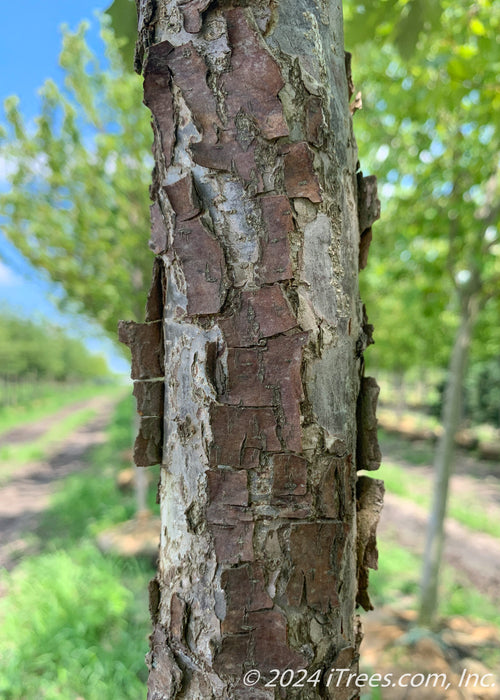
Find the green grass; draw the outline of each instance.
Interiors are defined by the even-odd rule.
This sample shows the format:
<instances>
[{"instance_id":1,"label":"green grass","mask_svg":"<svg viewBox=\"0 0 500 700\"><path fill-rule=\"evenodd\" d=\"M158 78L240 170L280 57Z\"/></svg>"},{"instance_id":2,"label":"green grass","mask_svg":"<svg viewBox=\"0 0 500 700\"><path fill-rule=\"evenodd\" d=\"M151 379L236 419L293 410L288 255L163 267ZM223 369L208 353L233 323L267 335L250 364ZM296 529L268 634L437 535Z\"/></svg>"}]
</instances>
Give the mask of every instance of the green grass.
<instances>
[{"instance_id":1,"label":"green grass","mask_svg":"<svg viewBox=\"0 0 500 700\"><path fill-rule=\"evenodd\" d=\"M425 441L417 441L411 442L391 433L379 428L378 435L381 448L383 454L387 451L395 459L417 466L425 466L433 463L435 450L433 444Z\"/></svg>"},{"instance_id":2,"label":"green grass","mask_svg":"<svg viewBox=\"0 0 500 700\"><path fill-rule=\"evenodd\" d=\"M464 502L459 502L452 498L450 503L449 514L450 516L470 529L489 534L500 539L500 523L486 512L478 507L475 501L469 500L468 503Z\"/></svg>"},{"instance_id":3,"label":"green grass","mask_svg":"<svg viewBox=\"0 0 500 700\"><path fill-rule=\"evenodd\" d=\"M387 604L392 605L403 596L416 596L419 587L420 561L415 555L403 548L380 540L377 545L379 551L378 570L370 571L369 588L370 597L376 607Z\"/></svg>"},{"instance_id":4,"label":"green grass","mask_svg":"<svg viewBox=\"0 0 500 700\"><path fill-rule=\"evenodd\" d=\"M386 461L382 464L380 473L387 490L403 498L406 498L424 507L428 507L429 501L429 483L427 479L421 476L413 474L407 469L391 462Z\"/></svg>"},{"instance_id":5,"label":"green grass","mask_svg":"<svg viewBox=\"0 0 500 700\"><path fill-rule=\"evenodd\" d=\"M43 459L49 454L54 443L64 439L79 427L89 422L96 414L96 409L84 408L70 414L58 422L39 438L30 443L7 445L0 447L0 484L5 482L19 466L35 460Z\"/></svg>"},{"instance_id":6,"label":"green grass","mask_svg":"<svg viewBox=\"0 0 500 700\"><path fill-rule=\"evenodd\" d=\"M31 544L39 553L23 561L9 574L5 574L0 582L6 593L0 601L0 697L4 700L75 700L80 697L89 700L137 700L144 698L147 672L144 662L150 625L147 610L147 583L153 572L150 561L128 560L100 553L94 542L94 534L101 529L131 517L134 511L134 496L120 494L115 484L117 470L126 465L119 455L130 446L132 401L128 398L119 404L108 432L108 441L94 450L87 469L64 480L36 532L31 538Z\"/></svg>"},{"instance_id":7,"label":"green grass","mask_svg":"<svg viewBox=\"0 0 500 700\"><path fill-rule=\"evenodd\" d=\"M374 687L363 687L360 694L360 700L383 700L382 691L380 687L376 686ZM370 677L377 673L377 670L370 667L360 669L363 673L367 673Z\"/></svg>"},{"instance_id":8,"label":"green grass","mask_svg":"<svg viewBox=\"0 0 500 700\"><path fill-rule=\"evenodd\" d=\"M32 398L26 398L20 405L10 406L0 406L0 435L12 429L41 419L54 413L63 408L79 401L91 398L98 395L115 393L124 389L115 385L84 384L80 385L47 383L42 385L36 385Z\"/></svg>"},{"instance_id":9,"label":"green grass","mask_svg":"<svg viewBox=\"0 0 500 700\"><path fill-rule=\"evenodd\" d=\"M409 470L391 462L386 462L382 465L380 474L385 484L387 491L418 504L428 510L431 504L431 491L433 486L432 481L418 475L410 474ZM486 533L500 539L500 522L488 514L485 510L480 508L472 498L465 503L462 495L460 498L450 495L448 510L448 516L472 530Z\"/></svg>"},{"instance_id":10,"label":"green grass","mask_svg":"<svg viewBox=\"0 0 500 700\"><path fill-rule=\"evenodd\" d=\"M375 606L386 605L392 605L403 596L411 602L410 609L416 609L421 571L421 559L416 555L397 545L383 541L378 543L379 555L379 570L370 572L370 594ZM444 617L457 616L463 616L478 622L494 624L500 628L500 610L492 601L472 588L463 584L450 567L445 567L443 573L440 594L439 614Z\"/></svg>"},{"instance_id":11,"label":"green grass","mask_svg":"<svg viewBox=\"0 0 500 700\"><path fill-rule=\"evenodd\" d=\"M0 644L3 670L0 675L0 696L5 700L33 699L70 700L80 697L90 700L109 698L136 700L144 695L146 638L148 629L143 611L148 607L142 590L146 585L147 574L137 562L126 566L118 561L102 555L89 541L64 551L54 552L28 560L10 576L10 594L0 602L2 625Z\"/></svg>"}]
</instances>

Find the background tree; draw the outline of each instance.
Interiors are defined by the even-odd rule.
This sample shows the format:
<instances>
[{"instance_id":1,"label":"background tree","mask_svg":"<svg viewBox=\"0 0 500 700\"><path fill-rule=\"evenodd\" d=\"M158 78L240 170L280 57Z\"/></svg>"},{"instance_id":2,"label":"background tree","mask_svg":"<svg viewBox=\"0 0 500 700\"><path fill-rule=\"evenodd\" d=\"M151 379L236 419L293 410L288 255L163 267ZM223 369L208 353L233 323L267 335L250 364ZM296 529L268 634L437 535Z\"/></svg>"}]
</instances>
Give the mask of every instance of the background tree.
<instances>
[{"instance_id":1,"label":"background tree","mask_svg":"<svg viewBox=\"0 0 500 700\"><path fill-rule=\"evenodd\" d=\"M367 36L366 16L381 21L372 26L372 42L355 45L360 69L357 75L368 111L357 116L358 138L368 151L371 146L372 161L384 182L384 239L376 252L378 263L385 271L383 286L372 274L367 280L373 290L364 292L369 296L378 292L379 303L374 305L374 318L378 331L379 356L388 364L392 360L387 348L393 336L409 349L401 355L404 361L425 357L439 365L445 352L450 358L443 410L443 433L435 456L436 484L422 582L421 623L431 624L436 610L438 573L443 544L443 528L455 433L458 426L467 358L477 324L485 325L498 314L500 272L499 209L499 128L493 117L500 104L497 78L499 67L497 38L500 16L498 4L485 0L475 3L435 2L433 13L424 12L420 33L412 29L416 43L403 50L411 53L411 60L405 60L392 43L401 43L401 27L424 3L415 1L410 3L384 2L349 6L348 36L354 41ZM395 25L386 8L402 8ZM432 31L432 19L439 17L439 22ZM401 334L402 322L407 333Z\"/></svg>"},{"instance_id":2,"label":"background tree","mask_svg":"<svg viewBox=\"0 0 500 700\"><path fill-rule=\"evenodd\" d=\"M147 112L141 103L141 90L139 78L129 70L125 70L118 43L104 21L101 32L107 49L107 66L101 67L84 40L87 26L84 22L74 34L65 29L60 62L65 74L63 90L49 79L41 90L41 109L34 128L24 123L17 98L11 97L5 104L8 128L3 131L0 142L0 155L11 164L10 189L0 195L0 208L3 232L34 267L47 273L51 280L60 283L65 293L59 305L96 321L115 342L118 319L122 317L139 318L143 315L145 282L151 266L151 254L139 242L146 239L149 218L147 184L152 161L150 156L151 130ZM146 511L146 487L143 475L137 473L139 511Z\"/></svg>"},{"instance_id":3,"label":"background tree","mask_svg":"<svg viewBox=\"0 0 500 700\"><path fill-rule=\"evenodd\" d=\"M105 357L92 355L79 340L67 336L63 330L53 325L38 323L3 312L0 316L0 325L2 332L0 339L0 375L7 380L38 379L61 381L78 381L110 377Z\"/></svg>"},{"instance_id":4,"label":"background tree","mask_svg":"<svg viewBox=\"0 0 500 700\"><path fill-rule=\"evenodd\" d=\"M6 101L7 126L1 134L0 153L12 166L9 191L0 193L0 209L3 233L35 268L45 271L52 280L61 284L64 291L62 305L95 321L115 340L118 320L122 315L138 319L143 312L142 292L151 266L150 253L137 242L147 237L148 206L147 183L152 162L150 156L151 131L147 112L141 104L141 87L137 76L125 70L112 32L103 25L102 37L106 44L108 66L101 67L85 42L86 25L82 24L75 34L65 30L60 62L65 74L64 89L49 79L41 89L41 108L34 127L25 124L17 98L13 97Z\"/></svg>"}]
</instances>

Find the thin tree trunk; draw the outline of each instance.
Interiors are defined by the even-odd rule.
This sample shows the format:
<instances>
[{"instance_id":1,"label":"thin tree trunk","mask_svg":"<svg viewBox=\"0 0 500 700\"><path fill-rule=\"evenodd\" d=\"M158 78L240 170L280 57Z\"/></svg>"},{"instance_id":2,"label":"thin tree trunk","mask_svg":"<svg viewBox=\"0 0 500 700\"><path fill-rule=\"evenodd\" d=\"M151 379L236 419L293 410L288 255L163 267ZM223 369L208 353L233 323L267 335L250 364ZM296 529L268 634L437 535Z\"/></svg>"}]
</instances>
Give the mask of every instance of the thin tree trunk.
<instances>
[{"instance_id":1,"label":"thin tree trunk","mask_svg":"<svg viewBox=\"0 0 500 700\"><path fill-rule=\"evenodd\" d=\"M453 469L453 461L455 450L455 436L460 422L463 388L469 350L478 310L477 296L471 295L462 305L460 324L455 339L449 366L447 383L444 396L442 420L443 431L437 446L434 463L435 481L432 506L428 525L422 575L419 614L419 625L432 627L437 610L439 577L444 541L444 530L450 479Z\"/></svg>"},{"instance_id":2,"label":"thin tree trunk","mask_svg":"<svg viewBox=\"0 0 500 700\"><path fill-rule=\"evenodd\" d=\"M340 0L320 5L312 0L252 1L243 4L140 0L137 60L145 75L145 101L153 113L155 167L152 189L152 248L157 257L145 324L121 324L121 338L132 347L135 393L142 418L135 451L136 464L161 463L160 499L162 527L157 579L150 584L154 630L151 638L149 699L274 698L358 697L358 689L344 677L328 676L331 668L357 668L360 633L355 617L356 599L368 608L367 566L376 566L375 529L381 506L382 482L356 475L356 468L375 469L380 464L374 412L378 388L372 379L362 379L362 354L372 335L358 294L358 265L364 266L372 223L379 213L374 180L359 174L349 108L349 85L344 54ZM264 688L273 671L303 668L317 680L294 688ZM256 668L263 680L252 688L245 687L243 675Z\"/></svg>"},{"instance_id":3,"label":"thin tree trunk","mask_svg":"<svg viewBox=\"0 0 500 700\"><path fill-rule=\"evenodd\" d=\"M401 423L404 414L408 407L406 397L406 390L405 375L403 370L400 370L396 376L397 398L396 408L396 412L399 423Z\"/></svg>"}]
</instances>

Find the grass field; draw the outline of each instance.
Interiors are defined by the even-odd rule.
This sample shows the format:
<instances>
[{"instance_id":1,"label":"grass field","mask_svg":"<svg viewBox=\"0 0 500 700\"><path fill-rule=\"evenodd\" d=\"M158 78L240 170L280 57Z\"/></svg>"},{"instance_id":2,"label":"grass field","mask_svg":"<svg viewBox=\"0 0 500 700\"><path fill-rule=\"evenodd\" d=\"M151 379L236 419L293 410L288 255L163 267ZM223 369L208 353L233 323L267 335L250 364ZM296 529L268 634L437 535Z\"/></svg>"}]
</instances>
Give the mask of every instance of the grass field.
<instances>
[{"instance_id":1,"label":"grass field","mask_svg":"<svg viewBox=\"0 0 500 700\"><path fill-rule=\"evenodd\" d=\"M96 384L92 383L75 385L71 384L56 384L51 382L37 384L31 393L27 392L16 405L3 405L0 400L0 439L3 433L26 424L34 422L52 414L61 409L82 400L88 399L98 395L122 391L123 387L112 384ZM0 399L1 399L2 384L0 384Z\"/></svg>"},{"instance_id":2,"label":"grass field","mask_svg":"<svg viewBox=\"0 0 500 700\"><path fill-rule=\"evenodd\" d=\"M418 504L428 510L431 504L433 482L423 477L415 474L409 475L408 470L394 463L386 461L381 468L381 476L384 481L387 491ZM472 497L465 501L463 496L459 498L451 494L449 499L448 516L472 530L489 534L500 539L500 522L487 513L481 505L475 502Z\"/></svg>"},{"instance_id":3,"label":"grass field","mask_svg":"<svg viewBox=\"0 0 500 700\"><path fill-rule=\"evenodd\" d=\"M411 607L416 607L421 571L421 561L418 556L397 545L383 541L378 543L379 555L379 567L377 571L370 572L370 593L375 605L393 604L403 597L406 605L409 601ZM458 615L466 616L474 620L488 622L497 625L500 629L500 610L489 599L463 584L457 574L449 567L445 567L442 581L439 614L444 617Z\"/></svg>"},{"instance_id":4,"label":"grass field","mask_svg":"<svg viewBox=\"0 0 500 700\"><path fill-rule=\"evenodd\" d=\"M106 527L132 517L135 507L133 494L125 495L116 489L115 479L118 469L128 465L120 460L120 454L130 446L132 401L128 398L119 404L109 429L107 443L94 450L88 468L64 480L45 514L38 530L30 535L31 545L39 552L23 561L9 574L4 574L0 582L5 594L0 600L0 697L4 700L77 700L138 700L145 697L145 681L148 674L143 659L148 648L147 637L150 630L147 599L147 583L154 573L149 561L129 560L102 554L95 545L95 534Z\"/></svg>"}]
</instances>

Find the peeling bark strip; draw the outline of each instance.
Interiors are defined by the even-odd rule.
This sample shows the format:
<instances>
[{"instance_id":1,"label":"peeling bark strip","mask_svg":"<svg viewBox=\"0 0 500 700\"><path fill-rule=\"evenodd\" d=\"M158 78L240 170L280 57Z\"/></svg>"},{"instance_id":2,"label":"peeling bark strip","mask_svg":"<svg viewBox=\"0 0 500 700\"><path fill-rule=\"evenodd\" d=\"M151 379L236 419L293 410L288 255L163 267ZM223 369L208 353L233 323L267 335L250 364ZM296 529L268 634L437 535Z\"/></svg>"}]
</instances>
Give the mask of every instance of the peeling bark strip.
<instances>
[{"instance_id":1,"label":"peeling bark strip","mask_svg":"<svg viewBox=\"0 0 500 700\"><path fill-rule=\"evenodd\" d=\"M211 409L210 421L213 438L210 451L210 466L216 465L246 468L255 468L259 466L262 452L272 452L281 450L281 444L278 438L278 425L272 408L256 409L214 404Z\"/></svg>"},{"instance_id":2,"label":"peeling bark strip","mask_svg":"<svg viewBox=\"0 0 500 700\"><path fill-rule=\"evenodd\" d=\"M310 149L305 142L289 144L283 148L284 158L284 179L286 192L289 197L301 197L308 198L311 202L318 203L322 201L322 198L318 181L313 168L313 155Z\"/></svg>"},{"instance_id":3,"label":"peeling bark strip","mask_svg":"<svg viewBox=\"0 0 500 700\"><path fill-rule=\"evenodd\" d=\"M120 322L118 330L119 340L130 348L132 355L132 367L131 376L134 381L134 393L137 403L137 409L140 416L139 431L135 441L133 455L136 466L150 466L161 463L162 458L163 436L164 370L164 347L162 333L162 324L159 320L149 323ZM161 293L157 288L161 281L161 274L155 264L153 275L153 283L148 298L146 313L148 317L155 317Z\"/></svg>"},{"instance_id":4,"label":"peeling bark strip","mask_svg":"<svg viewBox=\"0 0 500 700\"><path fill-rule=\"evenodd\" d=\"M380 507L380 491L360 479L356 502L356 469L377 467L375 387L363 374L363 351L371 341L371 329L358 295L357 274L366 261L367 232L378 215L374 181L356 172L357 157L349 110L350 62L344 60L340 0L327 3L260 0L217 3L207 0L139 0L139 39L135 56L144 66L144 100L152 110L156 167L153 173L150 246L157 256L144 324L121 324L120 337L133 350L132 372L141 424L135 460L142 465L162 458L160 496L162 527L158 574L150 589L154 628L149 656L149 700L181 699L356 698L356 690L325 684L332 663L356 671L360 633L354 616L356 601L368 606L366 567L376 564L374 530ZM273 690L263 686L273 668L320 671L321 685ZM248 690L242 683L243 672L253 667L262 673L262 683Z\"/></svg>"},{"instance_id":5,"label":"peeling bark strip","mask_svg":"<svg viewBox=\"0 0 500 700\"><path fill-rule=\"evenodd\" d=\"M377 182L375 176L370 176L364 177L360 171L357 175L358 193L358 214L360 235L359 268L364 269L367 264L369 247L372 240L372 226L375 221L380 218L380 202L377 196Z\"/></svg>"},{"instance_id":6,"label":"peeling bark strip","mask_svg":"<svg viewBox=\"0 0 500 700\"><path fill-rule=\"evenodd\" d=\"M357 412L358 418L357 461L358 469L375 470L379 468L381 463L381 454L377 434L377 427L376 408L380 389L375 379L370 377L363 377L361 381L361 387L358 399L358 408Z\"/></svg>"},{"instance_id":7,"label":"peeling bark strip","mask_svg":"<svg viewBox=\"0 0 500 700\"><path fill-rule=\"evenodd\" d=\"M261 242L261 253L260 260L257 266L257 279L260 284L270 283L291 279L293 276L290 252L290 237L294 230L292 211L289 199L282 195L267 195L259 198L265 230L264 236Z\"/></svg>"},{"instance_id":8,"label":"peeling bark strip","mask_svg":"<svg viewBox=\"0 0 500 700\"><path fill-rule=\"evenodd\" d=\"M360 476L357 483L357 502L358 516L357 521L358 527L357 538L358 586L357 603L367 610L373 609L368 593L368 569L378 569L378 553L376 539L376 531L383 505L384 485L382 481L365 476Z\"/></svg>"},{"instance_id":9,"label":"peeling bark strip","mask_svg":"<svg viewBox=\"0 0 500 700\"><path fill-rule=\"evenodd\" d=\"M203 223L201 216L187 221L181 221L177 220L173 234L172 250L178 261L185 279L187 300L187 315L200 315L217 313L221 308L225 295L223 281L223 275L225 266L223 253L220 245L211 235Z\"/></svg>"},{"instance_id":10,"label":"peeling bark strip","mask_svg":"<svg viewBox=\"0 0 500 700\"><path fill-rule=\"evenodd\" d=\"M132 353L132 368L131 375L132 379L151 379L163 377L164 369L162 331L161 322L140 323L121 321L119 327L119 340L130 348Z\"/></svg>"}]
</instances>

